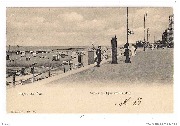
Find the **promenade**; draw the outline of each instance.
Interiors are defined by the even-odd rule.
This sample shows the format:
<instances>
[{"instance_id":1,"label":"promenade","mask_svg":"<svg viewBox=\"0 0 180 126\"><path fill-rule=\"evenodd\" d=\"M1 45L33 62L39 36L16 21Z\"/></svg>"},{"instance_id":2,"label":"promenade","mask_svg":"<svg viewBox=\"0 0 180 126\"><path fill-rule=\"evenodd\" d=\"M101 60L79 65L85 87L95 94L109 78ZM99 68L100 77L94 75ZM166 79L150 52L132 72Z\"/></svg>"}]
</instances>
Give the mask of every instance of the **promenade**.
<instances>
[{"instance_id":1,"label":"promenade","mask_svg":"<svg viewBox=\"0 0 180 126\"><path fill-rule=\"evenodd\" d=\"M27 111L30 113L139 113L164 113L164 112L168 113L173 111L173 49L167 49L151 50L149 49L145 51L138 51L136 56L130 58L132 63L128 64L124 63L124 56L118 58L118 64L111 64L110 60L101 64L101 67L95 67L92 65L62 74L49 78L30 84L24 85L20 85L14 88L7 89L7 113L27 113ZM137 101L142 104L133 104ZM109 91L111 95L107 95ZM120 104L125 102L126 100L126 104Z\"/></svg>"},{"instance_id":2,"label":"promenade","mask_svg":"<svg viewBox=\"0 0 180 126\"><path fill-rule=\"evenodd\" d=\"M104 85L113 83L118 85L122 85L122 83L132 84L141 83L150 84L154 83L165 84L172 84L173 82L173 50L171 49L166 49L152 50L148 49L144 52L145 51L139 51L136 53L138 54L133 57L131 57L131 63L124 63L125 59L125 57L121 55L118 59L118 64L111 64L111 60L105 63L99 67L92 67L83 71L79 72L76 74L68 76L64 78L58 79L52 82L51 83L51 84L72 83L87 83L85 82L92 83L97 83L95 82L103 83Z\"/></svg>"}]
</instances>

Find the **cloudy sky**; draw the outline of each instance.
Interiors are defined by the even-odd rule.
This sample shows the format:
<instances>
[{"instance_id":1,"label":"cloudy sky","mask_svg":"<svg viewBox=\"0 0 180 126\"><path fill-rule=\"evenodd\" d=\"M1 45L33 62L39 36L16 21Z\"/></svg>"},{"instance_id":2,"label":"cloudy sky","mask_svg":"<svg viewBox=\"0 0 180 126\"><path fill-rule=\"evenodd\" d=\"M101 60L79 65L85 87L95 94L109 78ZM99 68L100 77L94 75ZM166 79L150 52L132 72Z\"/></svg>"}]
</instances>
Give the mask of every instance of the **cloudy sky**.
<instances>
[{"instance_id":1,"label":"cloudy sky","mask_svg":"<svg viewBox=\"0 0 180 126\"><path fill-rule=\"evenodd\" d=\"M126 8L7 8L7 45L33 46L77 46L75 45L82 46L95 44L96 45L110 45L111 38L116 34L117 38L118 44L119 45L126 43ZM150 42L154 42L154 35L156 39L161 39L162 32L168 27L168 19L169 15L173 14L173 8L129 8L129 28L134 31L134 35L129 36L129 42L131 43L137 40L143 40L144 33L143 30L143 17L146 12L147 14L146 26L150 29L150 39L149 37Z\"/></svg>"}]
</instances>

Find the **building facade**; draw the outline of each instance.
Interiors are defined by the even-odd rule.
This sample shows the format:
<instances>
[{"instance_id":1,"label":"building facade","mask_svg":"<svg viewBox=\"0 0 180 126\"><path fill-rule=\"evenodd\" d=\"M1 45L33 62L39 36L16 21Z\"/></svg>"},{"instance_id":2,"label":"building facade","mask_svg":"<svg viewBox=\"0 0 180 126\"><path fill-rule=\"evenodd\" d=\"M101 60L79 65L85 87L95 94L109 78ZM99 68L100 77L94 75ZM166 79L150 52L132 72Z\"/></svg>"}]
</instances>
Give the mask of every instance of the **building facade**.
<instances>
[{"instance_id":1,"label":"building facade","mask_svg":"<svg viewBox=\"0 0 180 126\"><path fill-rule=\"evenodd\" d=\"M174 15L170 15L169 18L169 24L167 29L163 32L162 37L162 44L163 44L168 47L174 47Z\"/></svg>"}]
</instances>

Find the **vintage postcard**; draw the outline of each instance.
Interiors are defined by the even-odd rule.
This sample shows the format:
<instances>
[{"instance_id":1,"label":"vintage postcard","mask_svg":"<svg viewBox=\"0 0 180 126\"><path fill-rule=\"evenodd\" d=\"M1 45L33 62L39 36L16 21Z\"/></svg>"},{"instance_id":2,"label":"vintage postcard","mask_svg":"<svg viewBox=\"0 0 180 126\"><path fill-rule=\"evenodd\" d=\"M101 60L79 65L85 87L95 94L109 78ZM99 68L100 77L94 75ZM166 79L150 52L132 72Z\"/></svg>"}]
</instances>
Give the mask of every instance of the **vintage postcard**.
<instances>
[{"instance_id":1,"label":"vintage postcard","mask_svg":"<svg viewBox=\"0 0 180 126\"><path fill-rule=\"evenodd\" d=\"M134 2L120 2L116 0L99 2L90 1L84 2L61 1L57 3L53 1L36 2L32 1L26 2L15 0L11 0L14 2L0 0L0 16L2 20L0 20L0 32L1 40L0 44L1 74L1 79L0 97L1 101L0 108L0 126L49 126L54 125L58 126L65 125L98 125L108 126L114 124L118 126L151 126L155 125L168 126L175 126L179 124L177 119L178 115L178 82L178 68L179 64L177 59L179 48L177 30L178 14L176 1L172 2L163 1L153 2L143 2L142 0ZM96 123L97 120L102 123Z\"/></svg>"},{"instance_id":2,"label":"vintage postcard","mask_svg":"<svg viewBox=\"0 0 180 126\"><path fill-rule=\"evenodd\" d=\"M7 113L173 113L173 74L174 24L174 16L172 7L74 7L42 7L8 7L6 10L6 35L7 39L6 46L6 77L7 97L6 101Z\"/></svg>"}]
</instances>

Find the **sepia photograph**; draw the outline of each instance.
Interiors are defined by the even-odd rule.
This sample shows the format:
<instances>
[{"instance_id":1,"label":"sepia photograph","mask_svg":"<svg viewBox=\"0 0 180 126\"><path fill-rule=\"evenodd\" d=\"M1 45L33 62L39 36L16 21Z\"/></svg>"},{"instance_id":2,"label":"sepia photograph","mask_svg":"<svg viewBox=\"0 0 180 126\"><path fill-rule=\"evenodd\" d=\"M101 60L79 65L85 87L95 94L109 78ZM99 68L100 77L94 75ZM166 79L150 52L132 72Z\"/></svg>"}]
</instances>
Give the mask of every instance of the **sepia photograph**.
<instances>
[{"instance_id":1,"label":"sepia photograph","mask_svg":"<svg viewBox=\"0 0 180 126\"><path fill-rule=\"evenodd\" d=\"M174 80L174 12L173 7L129 7L124 7L7 7L6 10L6 113L24 113L28 114L37 113L59 113L109 113L113 114L128 113L174 113L174 98L173 94Z\"/></svg>"}]
</instances>

